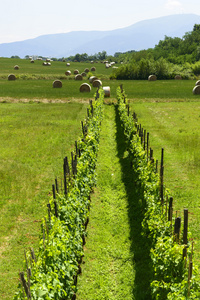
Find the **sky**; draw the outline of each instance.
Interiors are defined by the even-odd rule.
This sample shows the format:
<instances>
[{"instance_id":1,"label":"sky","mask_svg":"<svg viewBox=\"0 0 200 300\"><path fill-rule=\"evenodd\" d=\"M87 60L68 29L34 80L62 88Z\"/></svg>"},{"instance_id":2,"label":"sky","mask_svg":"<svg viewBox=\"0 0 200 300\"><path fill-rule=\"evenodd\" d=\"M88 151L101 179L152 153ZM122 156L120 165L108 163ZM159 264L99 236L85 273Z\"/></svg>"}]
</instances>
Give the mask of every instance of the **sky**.
<instances>
[{"instance_id":1,"label":"sky","mask_svg":"<svg viewBox=\"0 0 200 300\"><path fill-rule=\"evenodd\" d=\"M82 30L86 31L97 30L104 31L127 27L140 21L161 17L174 14L181 14L192 13L200 15L200 7L199 0L136 0L102 0L98 1L92 0L31 0L10 0L1 2L0 31L0 43L15 42L37 37L41 35L59 33L64 33L72 31L78 31Z\"/></svg>"}]
</instances>

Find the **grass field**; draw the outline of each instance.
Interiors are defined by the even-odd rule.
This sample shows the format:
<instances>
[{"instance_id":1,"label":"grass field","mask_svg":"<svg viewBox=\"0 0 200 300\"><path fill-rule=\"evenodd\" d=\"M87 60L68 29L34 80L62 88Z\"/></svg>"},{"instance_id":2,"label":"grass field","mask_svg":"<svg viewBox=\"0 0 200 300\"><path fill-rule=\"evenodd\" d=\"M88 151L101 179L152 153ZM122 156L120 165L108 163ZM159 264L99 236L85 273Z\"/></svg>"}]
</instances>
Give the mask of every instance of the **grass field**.
<instances>
[{"instance_id":1,"label":"grass field","mask_svg":"<svg viewBox=\"0 0 200 300\"><path fill-rule=\"evenodd\" d=\"M1 210L0 223L0 291L1 299L11 299L16 290L18 279L18 271L23 269L24 251L32 247L37 250L41 220L46 212L46 208L51 192L51 187L57 176L59 184L61 183L63 164L63 159L66 155L70 156L70 150L74 149L74 143L76 138L80 136L81 128L81 120L85 119L86 111L86 104L77 103L63 104L58 103L54 104L48 104L0 103L0 121L1 125L0 144L0 180L1 184L0 195L0 206Z\"/></svg>"},{"instance_id":2,"label":"grass field","mask_svg":"<svg viewBox=\"0 0 200 300\"><path fill-rule=\"evenodd\" d=\"M166 187L171 190L174 201L174 213L178 210L177 214L181 216L183 221L183 209L188 207L189 213L189 223L190 231L195 243L195 259L200 267L200 230L199 226L200 220L200 183L199 179L200 161L199 151L200 147L200 129L199 125L200 119L200 102L183 102L147 103L131 102L132 109L137 113L139 120L145 130L150 133L150 144L154 152L154 157L160 161L161 155L161 148L164 148L165 163L164 165L165 179Z\"/></svg>"},{"instance_id":3,"label":"grass field","mask_svg":"<svg viewBox=\"0 0 200 300\"><path fill-rule=\"evenodd\" d=\"M16 289L18 273L23 264L23 251L29 247L37 247L38 235L40 220L44 214L52 184L56 176L61 177L63 158L74 146L74 142L81 132L81 121L85 117L88 99L92 99L97 88L92 88L91 93L79 93L79 87L81 83L74 80L73 75L69 80L64 73L67 69L73 70L78 68L82 73L86 67L93 66L87 63L71 63L71 67L67 67L65 62L52 62L51 67L43 67L41 61L37 61L32 65L29 60L5 59L0 57L0 121L1 125L0 144L0 179L1 183L0 200L1 215L0 220L0 291L1 299L11 299ZM200 161L199 157L200 139L199 123L200 119L200 96L191 94L196 80L178 81L173 80L152 82L144 81L123 81L109 80L110 69L105 69L104 64L98 63L94 72L102 81L104 86L111 86L111 99L106 99L106 103L115 102L117 85L122 84L130 101L131 109L135 111L143 128L150 132L150 141L156 159L160 160L161 147L165 148L165 179L166 185L173 193L175 209L182 215L184 206L189 209L189 224L192 237L195 241L195 259L200 269L200 231L199 227L200 217L200 190L199 175ZM52 84L56 78L63 78L63 87L59 89L53 89ZM11 73L16 74L18 78L16 81L8 81L7 76ZM13 70L16 63L21 67L18 71ZM113 115L108 111L108 119ZM83 82L89 82L87 77Z\"/></svg>"}]
</instances>

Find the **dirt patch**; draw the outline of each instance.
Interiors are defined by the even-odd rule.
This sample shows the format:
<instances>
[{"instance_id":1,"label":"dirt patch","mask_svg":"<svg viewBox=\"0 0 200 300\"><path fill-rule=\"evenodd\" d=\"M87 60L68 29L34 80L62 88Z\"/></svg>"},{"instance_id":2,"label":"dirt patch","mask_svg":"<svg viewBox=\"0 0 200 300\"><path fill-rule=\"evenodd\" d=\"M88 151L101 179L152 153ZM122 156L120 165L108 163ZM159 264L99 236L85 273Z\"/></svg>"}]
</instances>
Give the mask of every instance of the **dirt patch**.
<instances>
[{"instance_id":1,"label":"dirt patch","mask_svg":"<svg viewBox=\"0 0 200 300\"><path fill-rule=\"evenodd\" d=\"M89 99L91 98L75 98L57 99L51 99L41 98L43 99L37 98L28 99L26 98L22 98L18 99L9 97L0 97L0 103L68 103L72 102L83 103L89 103Z\"/></svg>"}]
</instances>

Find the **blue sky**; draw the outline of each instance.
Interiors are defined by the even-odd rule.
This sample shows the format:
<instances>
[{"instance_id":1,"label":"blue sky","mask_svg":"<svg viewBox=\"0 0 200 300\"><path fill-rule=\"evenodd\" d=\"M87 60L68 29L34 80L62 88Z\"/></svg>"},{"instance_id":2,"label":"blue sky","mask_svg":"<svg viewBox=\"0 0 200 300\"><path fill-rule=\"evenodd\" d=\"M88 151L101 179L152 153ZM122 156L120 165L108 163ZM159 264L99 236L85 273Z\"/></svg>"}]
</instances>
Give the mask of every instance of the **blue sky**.
<instances>
[{"instance_id":1,"label":"blue sky","mask_svg":"<svg viewBox=\"0 0 200 300\"><path fill-rule=\"evenodd\" d=\"M99 0L101 1L87 0L83 1L79 0L10 0L1 2L0 35L0 43L19 41L39 36L45 34L60 33L83 30L111 30L128 26L142 20L150 19L173 14L192 13L200 15L200 7L199 0L142 0L124 0L120 1L112 0Z\"/></svg>"}]
</instances>

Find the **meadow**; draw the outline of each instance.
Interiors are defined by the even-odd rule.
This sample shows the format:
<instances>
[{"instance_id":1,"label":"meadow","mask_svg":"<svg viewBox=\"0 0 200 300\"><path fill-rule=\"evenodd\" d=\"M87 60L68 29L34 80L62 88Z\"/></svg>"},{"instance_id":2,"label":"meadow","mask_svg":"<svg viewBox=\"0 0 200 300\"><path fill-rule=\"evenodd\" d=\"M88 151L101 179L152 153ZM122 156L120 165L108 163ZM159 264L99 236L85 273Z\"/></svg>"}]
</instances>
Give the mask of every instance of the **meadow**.
<instances>
[{"instance_id":1,"label":"meadow","mask_svg":"<svg viewBox=\"0 0 200 300\"><path fill-rule=\"evenodd\" d=\"M29 60L0 58L0 121L1 125L0 144L0 179L1 183L0 198L1 215L0 220L0 274L1 278L0 289L1 299L11 299L16 289L18 278L18 272L23 266L24 250L30 247L37 248L38 234L40 227L40 221L46 211L46 205L51 194L51 186L57 176L61 182L63 158L70 153L76 139L81 133L81 120L85 118L89 99L93 98L96 88L92 88L91 93L80 93L79 87L82 82L75 81L73 76L67 77L64 71L77 69L81 72L94 65L89 63L71 63L70 67L66 67L66 62L53 61L51 66L42 66L41 60L31 64ZM191 94L196 80L176 80L150 82L146 81L126 81L108 80L113 69L106 69L104 64L95 62L96 71L88 74L95 75L101 79L104 86L111 86L111 97L104 101L109 104L116 101L116 87L122 84L129 100L131 108L137 113L139 122L150 134L150 141L156 159L160 160L160 153L162 146L165 150L165 184L172 192L175 203L175 212L182 214L184 206L188 208L190 213L189 222L191 235L195 242L195 258L200 268L200 241L199 237L200 233L198 226L200 219L200 195L199 174L200 162L199 158L200 134L199 128L200 112L200 96ZM63 87L59 89L53 88L52 84L55 79L60 79L63 83ZM10 73L16 74L17 80L8 82L7 77ZM14 70L14 65L19 65L20 70ZM88 82L88 75L83 82Z\"/></svg>"}]
</instances>

